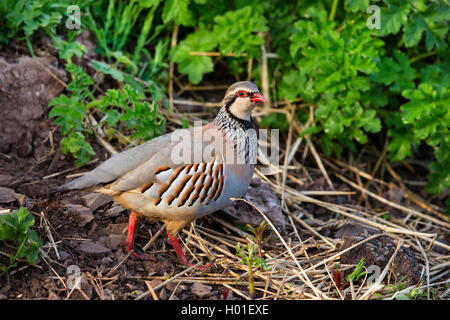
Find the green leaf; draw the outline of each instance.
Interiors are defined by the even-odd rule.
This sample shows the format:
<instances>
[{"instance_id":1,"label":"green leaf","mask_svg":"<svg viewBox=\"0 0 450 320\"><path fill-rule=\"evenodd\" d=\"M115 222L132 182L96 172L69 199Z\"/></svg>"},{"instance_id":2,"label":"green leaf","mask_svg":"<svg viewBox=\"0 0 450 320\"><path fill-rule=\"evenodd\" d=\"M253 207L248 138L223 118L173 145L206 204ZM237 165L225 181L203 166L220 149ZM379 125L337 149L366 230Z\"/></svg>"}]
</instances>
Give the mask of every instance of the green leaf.
<instances>
[{"instance_id":1,"label":"green leaf","mask_svg":"<svg viewBox=\"0 0 450 320\"><path fill-rule=\"evenodd\" d=\"M267 115L262 119L260 123L259 123L261 127L266 128L271 128L278 129L282 132L284 132L288 130L289 126L289 122L288 122L285 114L277 113L272 113Z\"/></svg>"},{"instance_id":2,"label":"green leaf","mask_svg":"<svg viewBox=\"0 0 450 320\"><path fill-rule=\"evenodd\" d=\"M121 113L118 111L114 109L113 109L105 112L106 116L107 116L106 121L109 127L114 127L120 119L121 117Z\"/></svg>"},{"instance_id":3,"label":"green leaf","mask_svg":"<svg viewBox=\"0 0 450 320\"><path fill-rule=\"evenodd\" d=\"M233 53L237 55L245 53L250 56L260 55L260 45L264 43L264 39L256 33L268 30L267 22L264 16L258 13L255 13L255 10L249 6L246 6L242 8L234 11L229 11L223 15L214 17L215 25L213 30L214 36L217 40L222 54Z\"/></svg>"},{"instance_id":4,"label":"green leaf","mask_svg":"<svg viewBox=\"0 0 450 320\"><path fill-rule=\"evenodd\" d=\"M411 298L406 294L399 294L395 296L395 299L398 300L411 300Z\"/></svg>"},{"instance_id":5,"label":"green leaf","mask_svg":"<svg viewBox=\"0 0 450 320\"><path fill-rule=\"evenodd\" d=\"M345 0L345 5L349 10L353 12L360 11L366 11L369 6L370 5L369 0Z\"/></svg>"},{"instance_id":6,"label":"green leaf","mask_svg":"<svg viewBox=\"0 0 450 320\"><path fill-rule=\"evenodd\" d=\"M401 107L402 112L402 120L406 123L412 123L416 120L421 118L422 113L430 113L433 108L436 107L435 99L436 97L436 92L434 91L432 86L426 83L423 83L419 85L418 89L412 90L406 90L402 93L404 97L412 100Z\"/></svg>"},{"instance_id":7,"label":"green leaf","mask_svg":"<svg viewBox=\"0 0 450 320\"><path fill-rule=\"evenodd\" d=\"M96 70L103 73L111 75L113 78L117 80L122 82L124 81L124 77L123 73L119 70L116 69L110 65L106 63L94 60L92 60L92 67Z\"/></svg>"},{"instance_id":8,"label":"green leaf","mask_svg":"<svg viewBox=\"0 0 450 320\"><path fill-rule=\"evenodd\" d=\"M388 7L382 7L380 12L381 20L381 28L379 31L380 35L383 36L390 34L397 34L402 26L407 23L408 19L408 15L411 9L409 1L397 0L384 0Z\"/></svg>"},{"instance_id":9,"label":"green leaf","mask_svg":"<svg viewBox=\"0 0 450 320\"><path fill-rule=\"evenodd\" d=\"M87 52L88 51L86 47L82 44L78 42L74 41L66 42L68 41L63 40L59 37L56 37L54 43L55 48L59 51L59 57L62 59L70 60L75 54L77 57L83 57Z\"/></svg>"},{"instance_id":10,"label":"green leaf","mask_svg":"<svg viewBox=\"0 0 450 320\"><path fill-rule=\"evenodd\" d=\"M365 130L374 133L379 132L381 129L381 122L379 118L376 118L376 111L373 109L369 110L365 110L361 119L363 125Z\"/></svg>"},{"instance_id":11,"label":"green leaf","mask_svg":"<svg viewBox=\"0 0 450 320\"><path fill-rule=\"evenodd\" d=\"M309 126L309 127L301 131L299 137L303 137L307 135L313 135L322 131L322 128L314 126Z\"/></svg>"},{"instance_id":12,"label":"green leaf","mask_svg":"<svg viewBox=\"0 0 450 320\"><path fill-rule=\"evenodd\" d=\"M61 150L64 154L71 153L76 159L75 165L80 166L89 162L91 158L95 153L91 146L85 139L84 135L80 132L71 132L68 136L63 138L60 142Z\"/></svg>"},{"instance_id":13,"label":"green leaf","mask_svg":"<svg viewBox=\"0 0 450 320\"><path fill-rule=\"evenodd\" d=\"M332 151L333 151L333 147L331 139L329 135L321 135L320 138L321 145L322 149L327 155L331 155Z\"/></svg>"},{"instance_id":14,"label":"green leaf","mask_svg":"<svg viewBox=\"0 0 450 320\"><path fill-rule=\"evenodd\" d=\"M368 273L365 271L363 271L364 266L364 262L365 258L361 258L354 270L353 272L346 277L346 281L349 282L350 280L355 281L357 281L364 275Z\"/></svg>"},{"instance_id":15,"label":"green leaf","mask_svg":"<svg viewBox=\"0 0 450 320\"><path fill-rule=\"evenodd\" d=\"M424 34L426 35L425 45L427 50L430 51L435 47L439 49L443 48L445 44L445 36L448 32L449 28L448 21L448 17L450 13L450 8L448 4L438 2L423 8L423 12L418 12L410 16L408 23L405 27L404 39L406 47L412 47L417 45Z\"/></svg>"},{"instance_id":16,"label":"green leaf","mask_svg":"<svg viewBox=\"0 0 450 320\"><path fill-rule=\"evenodd\" d=\"M398 50L395 50L394 53L395 60L389 57L385 57L378 65L380 71L372 76L373 80L379 83L383 83L386 85L390 85L389 89L394 92L399 92L408 89L412 89L414 86L414 80L416 76L415 70L410 65L409 59L405 54Z\"/></svg>"},{"instance_id":17,"label":"green leaf","mask_svg":"<svg viewBox=\"0 0 450 320\"><path fill-rule=\"evenodd\" d=\"M179 44L175 49L172 56L172 60L178 64L178 68L181 73L188 75L190 82L197 84L202 80L204 74L213 71L214 65L211 57L207 56L203 56L191 55L190 52L197 51L207 51L212 49L218 44L212 33L203 29L190 34L182 41Z\"/></svg>"},{"instance_id":18,"label":"green leaf","mask_svg":"<svg viewBox=\"0 0 450 320\"><path fill-rule=\"evenodd\" d=\"M165 3L162 15L163 22L166 24L171 21L175 21L178 25L190 26L194 24L194 20L191 12L188 8L189 0L166 0Z\"/></svg>"},{"instance_id":19,"label":"green leaf","mask_svg":"<svg viewBox=\"0 0 450 320\"><path fill-rule=\"evenodd\" d=\"M42 242L38 237L34 230L31 229L35 222L34 218L26 208L21 207L17 210L14 210L9 214L0 215L0 240L4 240L6 239L10 240L17 251L15 255L9 255L10 265L2 270L6 270L17 266L15 262L17 258L26 258L27 262L34 263L39 256L39 247L42 246Z\"/></svg>"}]
</instances>

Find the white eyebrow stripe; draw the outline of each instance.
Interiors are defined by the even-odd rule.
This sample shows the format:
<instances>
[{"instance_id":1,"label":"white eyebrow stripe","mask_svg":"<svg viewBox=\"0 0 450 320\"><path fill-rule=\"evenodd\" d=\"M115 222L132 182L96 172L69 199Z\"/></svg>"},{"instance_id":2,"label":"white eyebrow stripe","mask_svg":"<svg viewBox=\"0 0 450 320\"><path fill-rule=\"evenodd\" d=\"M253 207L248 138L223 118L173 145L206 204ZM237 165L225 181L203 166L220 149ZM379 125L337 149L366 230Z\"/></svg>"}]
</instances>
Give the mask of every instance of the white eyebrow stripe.
<instances>
[{"instance_id":1,"label":"white eyebrow stripe","mask_svg":"<svg viewBox=\"0 0 450 320\"><path fill-rule=\"evenodd\" d=\"M259 91L249 91L249 89L247 88L236 88L236 89L230 92L229 95L233 95L237 93L237 92L242 90L243 91L247 92L248 93L259 93Z\"/></svg>"}]
</instances>

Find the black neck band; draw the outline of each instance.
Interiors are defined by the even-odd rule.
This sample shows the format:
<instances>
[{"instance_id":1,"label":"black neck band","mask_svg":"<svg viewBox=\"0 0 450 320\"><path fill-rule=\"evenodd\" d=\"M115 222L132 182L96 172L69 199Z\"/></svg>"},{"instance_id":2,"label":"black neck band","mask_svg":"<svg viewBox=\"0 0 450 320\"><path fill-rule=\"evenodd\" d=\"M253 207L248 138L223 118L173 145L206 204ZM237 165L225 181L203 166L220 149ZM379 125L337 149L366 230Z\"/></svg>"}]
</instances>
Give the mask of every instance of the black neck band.
<instances>
[{"instance_id":1,"label":"black neck band","mask_svg":"<svg viewBox=\"0 0 450 320\"><path fill-rule=\"evenodd\" d=\"M228 99L225 103L224 108L226 112L231 119L231 120L235 122L241 127L245 130L251 129L255 128L250 118L250 121L242 119L238 117L231 112L229 108L235 101L238 97L239 96L235 95L234 96Z\"/></svg>"}]
</instances>

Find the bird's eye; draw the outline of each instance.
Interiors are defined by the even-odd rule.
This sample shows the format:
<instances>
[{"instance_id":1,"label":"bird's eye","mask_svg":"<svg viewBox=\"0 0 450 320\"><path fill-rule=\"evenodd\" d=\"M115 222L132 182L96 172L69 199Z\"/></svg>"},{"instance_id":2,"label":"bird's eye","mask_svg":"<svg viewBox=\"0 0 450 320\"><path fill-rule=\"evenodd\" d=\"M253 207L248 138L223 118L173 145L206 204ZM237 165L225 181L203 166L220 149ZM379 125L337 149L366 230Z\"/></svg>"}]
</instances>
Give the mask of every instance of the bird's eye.
<instances>
[{"instance_id":1,"label":"bird's eye","mask_svg":"<svg viewBox=\"0 0 450 320\"><path fill-rule=\"evenodd\" d=\"M238 91L240 92L237 92L237 95L241 97L243 97L247 96L246 92L242 91Z\"/></svg>"}]
</instances>

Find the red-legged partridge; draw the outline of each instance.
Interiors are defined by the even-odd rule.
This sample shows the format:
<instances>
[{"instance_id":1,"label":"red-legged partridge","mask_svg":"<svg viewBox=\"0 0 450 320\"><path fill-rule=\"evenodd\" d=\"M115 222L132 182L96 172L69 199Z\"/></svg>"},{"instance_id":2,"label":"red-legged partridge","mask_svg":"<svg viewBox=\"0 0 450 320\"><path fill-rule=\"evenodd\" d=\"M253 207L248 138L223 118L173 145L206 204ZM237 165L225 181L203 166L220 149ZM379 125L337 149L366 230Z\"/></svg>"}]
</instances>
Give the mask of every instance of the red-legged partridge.
<instances>
[{"instance_id":1,"label":"red-legged partridge","mask_svg":"<svg viewBox=\"0 0 450 320\"><path fill-rule=\"evenodd\" d=\"M223 105L215 119L210 123L201 127L195 127L188 129L179 129L115 155L87 174L58 188L58 191L87 189L109 195L124 207L130 210L127 244L127 249L132 252L136 218L145 217L151 220L159 220L165 223L169 239L174 247L180 262L186 265L187 261L175 236L188 223L202 216L209 214L225 207L231 203L230 198L238 198L244 195L251 181L257 157L257 138L251 118L251 113L257 102L265 102L255 83L246 81L235 83L229 87L223 100Z\"/></svg>"}]
</instances>

